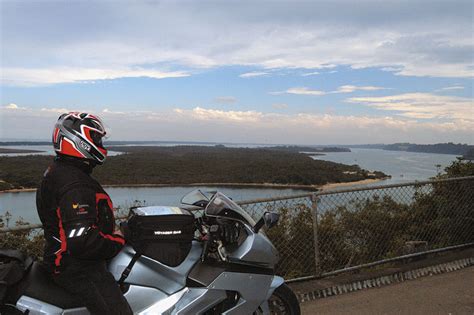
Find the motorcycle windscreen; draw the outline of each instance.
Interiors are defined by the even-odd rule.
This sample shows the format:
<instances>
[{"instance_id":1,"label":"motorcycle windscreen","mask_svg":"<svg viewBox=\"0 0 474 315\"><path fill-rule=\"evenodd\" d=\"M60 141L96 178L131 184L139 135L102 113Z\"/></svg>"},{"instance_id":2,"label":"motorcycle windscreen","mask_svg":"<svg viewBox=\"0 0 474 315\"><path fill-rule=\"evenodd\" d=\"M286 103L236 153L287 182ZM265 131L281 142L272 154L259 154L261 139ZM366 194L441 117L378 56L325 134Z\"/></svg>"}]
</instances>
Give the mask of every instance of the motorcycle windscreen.
<instances>
[{"instance_id":1,"label":"motorcycle windscreen","mask_svg":"<svg viewBox=\"0 0 474 315\"><path fill-rule=\"evenodd\" d=\"M213 197L207 206L204 213L208 216L214 216L225 217L231 219L239 220L248 223L252 227L254 227L256 223L254 219L238 205L233 201L223 194L218 191Z\"/></svg>"}]
</instances>

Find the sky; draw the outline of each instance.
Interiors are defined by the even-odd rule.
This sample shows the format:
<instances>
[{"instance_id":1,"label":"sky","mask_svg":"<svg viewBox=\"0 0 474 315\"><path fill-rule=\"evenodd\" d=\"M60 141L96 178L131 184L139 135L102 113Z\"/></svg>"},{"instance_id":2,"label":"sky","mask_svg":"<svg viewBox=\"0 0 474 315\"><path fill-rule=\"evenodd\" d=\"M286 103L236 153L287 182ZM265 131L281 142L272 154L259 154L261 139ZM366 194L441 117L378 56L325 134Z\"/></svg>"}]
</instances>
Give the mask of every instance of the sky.
<instances>
[{"instance_id":1,"label":"sky","mask_svg":"<svg viewBox=\"0 0 474 315\"><path fill-rule=\"evenodd\" d=\"M474 105L473 98L474 44L473 1L467 1L184 1L52 1L0 0L1 21L0 40L0 139L46 140L51 137L52 127L61 113L69 111L84 111L100 115L110 131L110 140L150 140L285 144L352 144L404 142L425 143L452 142L474 144Z\"/></svg>"}]
</instances>

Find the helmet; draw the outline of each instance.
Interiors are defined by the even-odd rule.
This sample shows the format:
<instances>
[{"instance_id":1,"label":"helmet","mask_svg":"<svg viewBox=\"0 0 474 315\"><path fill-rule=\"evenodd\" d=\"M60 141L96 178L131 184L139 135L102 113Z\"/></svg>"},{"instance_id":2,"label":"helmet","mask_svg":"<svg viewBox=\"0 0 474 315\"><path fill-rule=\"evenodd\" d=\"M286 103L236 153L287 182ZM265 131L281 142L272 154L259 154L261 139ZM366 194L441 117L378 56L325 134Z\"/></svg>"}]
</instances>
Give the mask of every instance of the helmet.
<instances>
[{"instance_id":1,"label":"helmet","mask_svg":"<svg viewBox=\"0 0 474 315\"><path fill-rule=\"evenodd\" d=\"M81 159L92 161L98 164L102 164L105 160L107 155L107 151L103 146L102 139L106 134L103 122L96 116L91 114L78 112L69 112L61 115L58 120L54 128L52 139L55 151L58 154L70 156Z\"/></svg>"}]
</instances>

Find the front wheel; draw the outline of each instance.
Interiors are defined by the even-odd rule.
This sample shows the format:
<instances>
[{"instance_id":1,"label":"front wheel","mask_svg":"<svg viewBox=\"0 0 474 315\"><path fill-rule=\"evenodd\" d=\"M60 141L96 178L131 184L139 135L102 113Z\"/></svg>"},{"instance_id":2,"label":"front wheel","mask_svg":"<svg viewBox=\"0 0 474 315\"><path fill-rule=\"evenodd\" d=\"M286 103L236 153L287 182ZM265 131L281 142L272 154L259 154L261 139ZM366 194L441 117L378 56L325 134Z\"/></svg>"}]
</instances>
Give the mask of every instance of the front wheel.
<instances>
[{"instance_id":1,"label":"front wheel","mask_svg":"<svg viewBox=\"0 0 474 315\"><path fill-rule=\"evenodd\" d=\"M283 284L277 288L273 293L269 299L268 302L269 311L271 315L300 315L300 308L299 303L295 294L286 284Z\"/></svg>"}]
</instances>

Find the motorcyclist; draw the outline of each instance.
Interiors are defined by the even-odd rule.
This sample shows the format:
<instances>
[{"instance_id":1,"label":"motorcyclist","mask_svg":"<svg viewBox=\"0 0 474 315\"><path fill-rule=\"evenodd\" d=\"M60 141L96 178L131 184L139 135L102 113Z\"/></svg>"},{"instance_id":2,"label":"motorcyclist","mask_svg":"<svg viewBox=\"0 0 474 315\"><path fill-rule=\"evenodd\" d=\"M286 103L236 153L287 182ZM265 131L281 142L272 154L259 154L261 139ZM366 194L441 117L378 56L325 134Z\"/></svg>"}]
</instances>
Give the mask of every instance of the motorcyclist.
<instances>
[{"instance_id":1,"label":"motorcyclist","mask_svg":"<svg viewBox=\"0 0 474 315\"><path fill-rule=\"evenodd\" d=\"M112 201L99 183L90 176L95 165L100 165L106 160L107 152L102 143L102 138L107 134L104 125L98 117L88 113L70 112L60 116L53 130L53 144L57 155L52 164L46 171L40 186L37 191L37 210L44 229L45 244L44 253L44 265L55 283L80 299L92 314L133 314L112 274L106 270L106 261L116 255L124 245L125 241L119 229L115 229L115 225Z\"/></svg>"}]
</instances>

